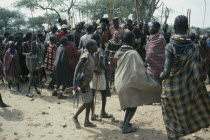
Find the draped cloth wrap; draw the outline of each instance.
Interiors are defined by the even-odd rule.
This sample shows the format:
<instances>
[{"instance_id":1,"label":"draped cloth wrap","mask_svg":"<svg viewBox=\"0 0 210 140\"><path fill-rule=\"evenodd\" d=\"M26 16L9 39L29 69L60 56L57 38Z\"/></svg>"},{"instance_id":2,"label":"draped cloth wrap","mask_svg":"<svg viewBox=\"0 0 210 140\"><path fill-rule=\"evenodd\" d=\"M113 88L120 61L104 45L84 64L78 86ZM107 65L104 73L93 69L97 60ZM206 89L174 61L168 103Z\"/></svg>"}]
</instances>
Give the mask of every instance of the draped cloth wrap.
<instances>
[{"instance_id":1,"label":"draped cloth wrap","mask_svg":"<svg viewBox=\"0 0 210 140\"><path fill-rule=\"evenodd\" d=\"M137 51L133 50L133 48L129 46L125 45L115 54L115 58L117 59L117 67L115 77L115 86L116 90L119 95L120 104L122 109L132 108L146 104L157 103L161 102L160 101L161 89L159 84L148 74L143 62L142 58L140 56Z\"/></svg>"},{"instance_id":2,"label":"draped cloth wrap","mask_svg":"<svg viewBox=\"0 0 210 140\"><path fill-rule=\"evenodd\" d=\"M201 58L198 48L192 43L192 41L186 38L181 38L179 39L172 37L172 41L167 45L166 50L173 54L171 71L169 77L163 80L162 85L162 93L161 97L162 103L162 111L167 133L171 137L179 137L184 136L197 131L203 128L209 127L210 123L210 99L204 82Z\"/></svg>"},{"instance_id":3,"label":"draped cloth wrap","mask_svg":"<svg viewBox=\"0 0 210 140\"><path fill-rule=\"evenodd\" d=\"M166 42L164 37L163 34L159 33L149 37L146 47L146 56L147 68L147 72L151 75L161 84L161 79L159 78L160 74L163 70L164 69L165 55L165 50Z\"/></svg>"},{"instance_id":4,"label":"draped cloth wrap","mask_svg":"<svg viewBox=\"0 0 210 140\"><path fill-rule=\"evenodd\" d=\"M8 49L5 54L4 59L4 61L3 68L6 80L10 82L14 82L15 83L20 81L21 68L20 66L18 54L16 50L15 49L14 54L12 54L10 53L10 49Z\"/></svg>"}]
</instances>

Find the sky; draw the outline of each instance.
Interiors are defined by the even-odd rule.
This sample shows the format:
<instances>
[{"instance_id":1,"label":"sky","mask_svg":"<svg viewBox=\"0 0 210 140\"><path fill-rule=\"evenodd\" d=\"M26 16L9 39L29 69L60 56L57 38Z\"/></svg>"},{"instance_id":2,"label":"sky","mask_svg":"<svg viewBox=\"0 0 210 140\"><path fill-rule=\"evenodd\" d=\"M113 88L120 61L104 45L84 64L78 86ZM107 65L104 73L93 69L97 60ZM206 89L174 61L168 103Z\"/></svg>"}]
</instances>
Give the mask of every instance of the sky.
<instances>
[{"instance_id":1,"label":"sky","mask_svg":"<svg viewBox=\"0 0 210 140\"><path fill-rule=\"evenodd\" d=\"M167 5L167 7L173 9L173 10L172 14L171 12L168 21L169 24L173 24L175 17L181 14L183 15L187 15L187 9L191 9L191 26L201 27L202 29L203 25L204 15L205 5L204 0L161 0L163 1L165 6ZM204 27L210 27L210 0L206 0L206 17ZM17 0L0 0L0 7L5 7L9 9L13 10L15 9L12 3L13 3ZM156 16L161 15L161 12L162 8L160 8L160 9L156 11L154 15ZM43 15L43 12L41 11L36 11L34 15L34 16ZM25 13L29 13L29 12L27 9L21 8L20 11ZM25 14L28 16L31 14ZM28 12L26 12L27 10Z\"/></svg>"}]
</instances>

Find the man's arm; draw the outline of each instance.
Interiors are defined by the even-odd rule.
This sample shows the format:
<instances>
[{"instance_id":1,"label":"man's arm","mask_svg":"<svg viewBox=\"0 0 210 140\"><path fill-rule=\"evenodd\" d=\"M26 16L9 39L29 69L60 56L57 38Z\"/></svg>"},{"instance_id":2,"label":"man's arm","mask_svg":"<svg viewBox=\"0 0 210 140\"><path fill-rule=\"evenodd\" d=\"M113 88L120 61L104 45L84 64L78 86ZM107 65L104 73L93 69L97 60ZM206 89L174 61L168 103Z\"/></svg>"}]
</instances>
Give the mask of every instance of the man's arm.
<instances>
[{"instance_id":1,"label":"man's arm","mask_svg":"<svg viewBox=\"0 0 210 140\"><path fill-rule=\"evenodd\" d=\"M77 76L79 71L80 71L82 66L86 63L87 58L82 58L77 65L75 69L74 78L73 82L74 90L76 90L77 89L76 84L77 80L76 82L76 76Z\"/></svg>"},{"instance_id":2,"label":"man's arm","mask_svg":"<svg viewBox=\"0 0 210 140\"><path fill-rule=\"evenodd\" d=\"M170 52L166 50L165 51L165 60L164 71L161 73L160 78L163 78L164 79L169 77L170 75L171 68L172 62L172 58L173 54Z\"/></svg>"}]
</instances>

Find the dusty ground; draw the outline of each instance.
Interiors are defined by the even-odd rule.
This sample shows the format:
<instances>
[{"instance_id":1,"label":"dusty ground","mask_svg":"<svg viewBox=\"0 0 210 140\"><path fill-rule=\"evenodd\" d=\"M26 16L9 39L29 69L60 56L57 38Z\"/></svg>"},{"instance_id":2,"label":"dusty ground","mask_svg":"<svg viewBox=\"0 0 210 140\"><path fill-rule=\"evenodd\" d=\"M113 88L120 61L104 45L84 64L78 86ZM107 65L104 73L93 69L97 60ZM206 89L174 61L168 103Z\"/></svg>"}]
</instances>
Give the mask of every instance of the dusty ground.
<instances>
[{"instance_id":1,"label":"dusty ground","mask_svg":"<svg viewBox=\"0 0 210 140\"><path fill-rule=\"evenodd\" d=\"M0 108L0 140L5 140L73 140L73 139L80 140L86 139L87 140L132 140L166 140L167 138L162 117L160 105L152 105L139 107L132 121L135 126L140 129L135 133L129 134L122 134L119 127L124 116L124 112L120 110L119 102L118 97L115 93L110 99L109 97L107 103L107 112L113 114L116 120L108 119L104 119L101 121L97 121L94 123L98 126L95 128L86 128L76 129L71 120L71 119L77 108L73 108L73 99L59 100L55 97L50 96L52 91L43 89L41 96L36 96L32 99L24 96L24 92L26 92L26 84L21 86L23 93L19 93L7 90L7 85L0 84L0 93L2 93L3 99L5 103L6 103L12 106L8 108ZM210 128L208 129L204 129L194 134L181 138L184 140L210 140ZM98 95L97 108L96 112L99 114L100 112L101 104L100 95ZM82 125L84 118L84 112L79 116L79 120ZM207 85L207 88L210 89L210 85Z\"/></svg>"}]
</instances>

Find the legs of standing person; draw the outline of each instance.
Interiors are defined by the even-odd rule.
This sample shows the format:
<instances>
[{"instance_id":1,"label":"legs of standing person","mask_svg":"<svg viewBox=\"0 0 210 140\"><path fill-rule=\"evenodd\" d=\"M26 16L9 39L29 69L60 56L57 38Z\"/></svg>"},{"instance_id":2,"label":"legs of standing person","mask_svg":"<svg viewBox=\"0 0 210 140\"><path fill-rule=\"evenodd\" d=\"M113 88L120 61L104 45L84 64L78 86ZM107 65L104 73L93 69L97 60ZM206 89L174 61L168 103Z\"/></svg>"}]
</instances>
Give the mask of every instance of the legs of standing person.
<instances>
[{"instance_id":1,"label":"legs of standing person","mask_svg":"<svg viewBox=\"0 0 210 140\"><path fill-rule=\"evenodd\" d=\"M58 89L60 88L60 84L57 84L56 88L52 94L52 96L58 96Z\"/></svg>"},{"instance_id":2,"label":"legs of standing person","mask_svg":"<svg viewBox=\"0 0 210 140\"><path fill-rule=\"evenodd\" d=\"M26 94L26 96L31 97L32 97L34 96L30 94L31 84L32 86L32 79L33 81L32 76L32 72L30 72L29 77L29 83L28 90Z\"/></svg>"},{"instance_id":3,"label":"legs of standing person","mask_svg":"<svg viewBox=\"0 0 210 140\"><path fill-rule=\"evenodd\" d=\"M95 107L94 109L95 104L95 100L94 102L95 96L95 89L91 89L91 90L93 97L91 104L91 120L96 120L97 116L96 114L95 116L95 109L94 111Z\"/></svg>"},{"instance_id":4,"label":"legs of standing person","mask_svg":"<svg viewBox=\"0 0 210 140\"><path fill-rule=\"evenodd\" d=\"M19 82L16 82L17 90L17 92L21 92L19 84ZM8 87L10 91L11 89L12 82L10 81L8 81Z\"/></svg>"},{"instance_id":5,"label":"legs of standing person","mask_svg":"<svg viewBox=\"0 0 210 140\"><path fill-rule=\"evenodd\" d=\"M130 122L134 115L136 111L137 107L133 108L130 108L126 109L126 112L122 128L122 133L131 133L136 131L139 129L132 127L132 124L131 126Z\"/></svg>"},{"instance_id":6,"label":"legs of standing person","mask_svg":"<svg viewBox=\"0 0 210 140\"><path fill-rule=\"evenodd\" d=\"M92 124L89 120L90 110L91 106L91 102L89 103L85 103L81 106L73 117L72 119L75 125L78 127L80 126L80 124L78 120L78 117L81 112L85 109L86 109L85 119L84 126L87 127L96 127L96 125Z\"/></svg>"},{"instance_id":7,"label":"legs of standing person","mask_svg":"<svg viewBox=\"0 0 210 140\"><path fill-rule=\"evenodd\" d=\"M8 81L8 87L10 91L11 89L12 82L10 81Z\"/></svg>"},{"instance_id":8,"label":"legs of standing person","mask_svg":"<svg viewBox=\"0 0 210 140\"><path fill-rule=\"evenodd\" d=\"M41 94L37 87L36 81L35 78L35 73L34 72L30 72L29 84L28 91L26 95L26 96L31 97L32 97L34 96L30 94L30 90L32 85L33 85L37 94Z\"/></svg>"},{"instance_id":9,"label":"legs of standing person","mask_svg":"<svg viewBox=\"0 0 210 140\"><path fill-rule=\"evenodd\" d=\"M107 114L105 110L106 104L106 90L101 90L103 91L99 91L101 92L102 104L100 117L103 118L110 118L113 116L108 114ZM96 93L95 89L92 89L93 101L92 99L91 108L91 113L92 111L91 116L91 120L96 120L97 116L95 113L95 106L94 108L95 104L95 95L96 95L95 91Z\"/></svg>"},{"instance_id":10,"label":"legs of standing person","mask_svg":"<svg viewBox=\"0 0 210 140\"><path fill-rule=\"evenodd\" d=\"M58 95L58 99L66 99L68 97L64 96L63 95L63 94L66 88L66 85L63 85L62 90Z\"/></svg>"},{"instance_id":11,"label":"legs of standing person","mask_svg":"<svg viewBox=\"0 0 210 140\"><path fill-rule=\"evenodd\" d=\"M106 90L102 90L101 92L102 102L101 112L100 117L103 118L110 118L113 116L108 114L107 114L105 110L106 106L106 100L107 102L106 98L107 98L106 94Z\"/></svg>"},{"instance_id":12,"label":"legs of standing person","mask_svg":"<svg viewBox=\"0 0 210 140\"><path fill-rule=\"evenodd\" d=\"M38 74L37 76L36 74L34 71L32 74L32 80L35 90L37 94L41 94L42 93L38 90L37 86L37 82L41 82L39 80L39 74L38 72L37 74ZM36 76L38 77L38 80L36 80ZM35 71L37 72L39 71Z\"/></svg>"},{"instance_id":13,"label":"legs of standing person","mask_svg":"<svg viewBox=\"0 0 210 140\"><path fill-rule=\"evenodd\" d=\"M50 75L51 79L51 80L49 84L48 89L54 89L55 79L54 74L52 74Z\"/></svg>"},{"instance_id":14,"label":"legs of standing person","mask_svg":"<svg viewBox=\"0 0 210 140\"><path fill-rule=\"evenodd\" d=\"M21 92L20 87L20 86L19 82L16 83L17 87L17 92Z\"/></svg>"}]
</instances>

